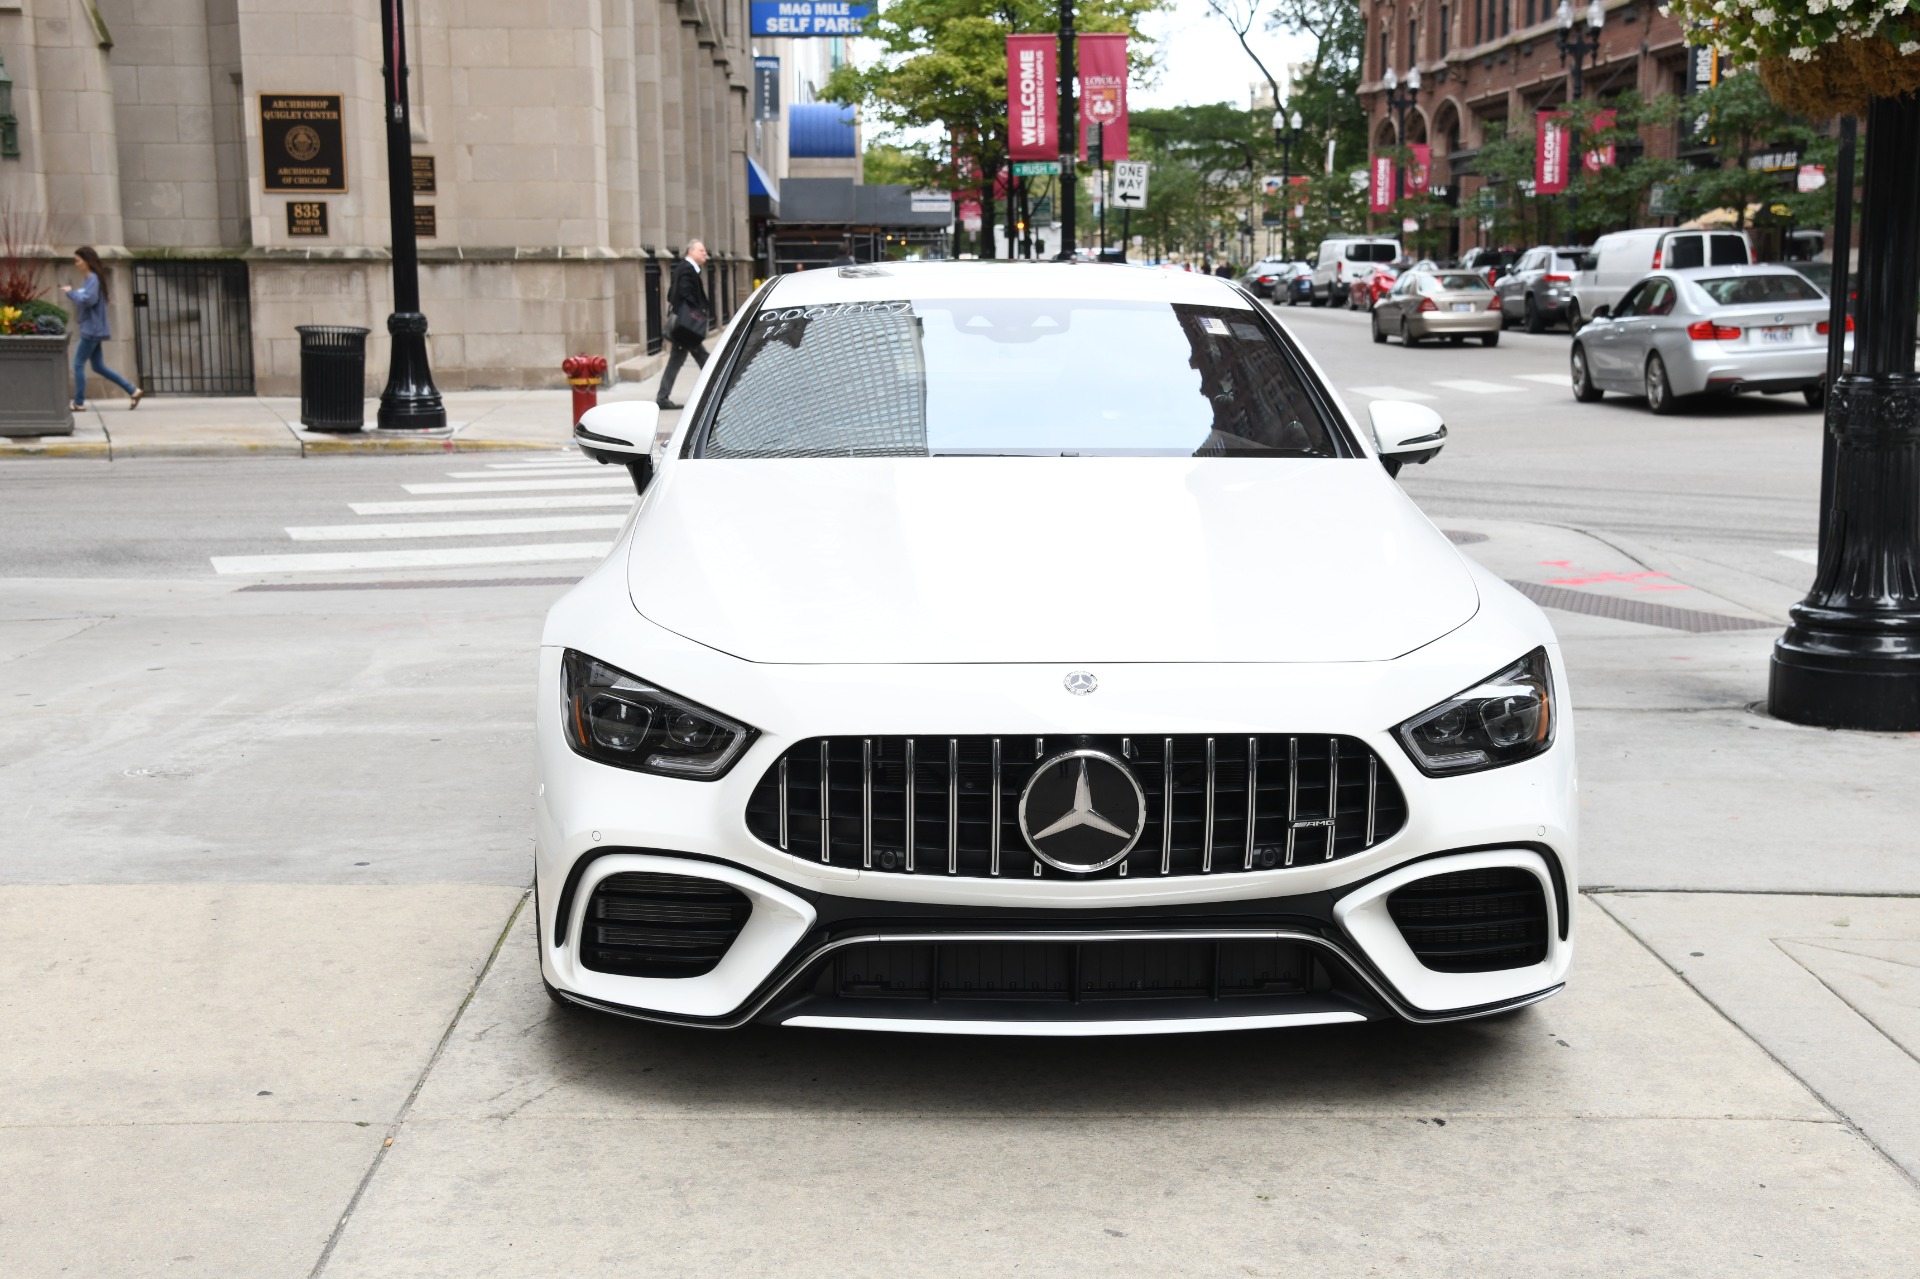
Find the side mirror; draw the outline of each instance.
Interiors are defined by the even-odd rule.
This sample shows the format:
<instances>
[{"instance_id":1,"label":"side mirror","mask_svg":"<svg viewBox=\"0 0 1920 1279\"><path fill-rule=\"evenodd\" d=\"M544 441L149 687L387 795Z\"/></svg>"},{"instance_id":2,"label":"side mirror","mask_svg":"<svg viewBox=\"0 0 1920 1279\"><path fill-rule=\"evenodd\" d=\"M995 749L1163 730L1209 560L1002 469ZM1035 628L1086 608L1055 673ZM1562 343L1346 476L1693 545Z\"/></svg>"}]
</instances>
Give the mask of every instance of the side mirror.
<instances>
[{"instance_id":1,"label":"side mirror","mask_svg":"<svg viewBox=\"0 0 1920 1279\"><path fill-rule=\"evenodd\" d=\"M1389 474L1395 476L1403 465L1424 464L1439 453L1447 436L1447 429L1439 413L1422 405L1406 401L1378 400L1369 405L1369 415L1377 449Z\"/></svg>"},{"instance_id":2,"label":"side mirror","mask_svg":"<svg viewBox=\"0 0 1920 1279\"><path fill-rule=\"evenodd\" d=\"M653 473L652 455L660 417L659 405L646 401L624 401L599 405L584 414L574 426L574 439L586 456L602 464L624 464L632 476L637 492L644 491Z\"/></svg>"}]
</instances>

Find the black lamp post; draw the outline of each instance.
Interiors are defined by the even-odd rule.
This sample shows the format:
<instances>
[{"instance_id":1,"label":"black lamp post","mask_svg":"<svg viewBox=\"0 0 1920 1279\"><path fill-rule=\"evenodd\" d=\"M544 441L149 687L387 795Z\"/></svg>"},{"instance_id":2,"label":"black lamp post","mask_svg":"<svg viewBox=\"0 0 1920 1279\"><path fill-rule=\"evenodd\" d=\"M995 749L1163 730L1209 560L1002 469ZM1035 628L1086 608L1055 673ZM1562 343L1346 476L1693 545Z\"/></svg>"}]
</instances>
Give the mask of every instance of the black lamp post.
<instances>
[{"instance_id":1,"label":"black lamp post","mask_svg":"<svg viewBox=\"0 0 1920 1279\"><path fill-rule=\"evenodd\" d=\"M1570 102L1579 102L1583 96L1583 64L1597 64L1604 21L1603 0L1591 0L1585 15L1585 31L1575 31L1570 0L1561 0L1557 13L1558 25L1557 41L1561 64L1567 67L1571 58ZM1577 122L1572 122L1569 131L1570 154L1569 169L1569 186L1583 165ZM1578 196L1570 193L1568 199L1570 232L1577 218Z\"/></svg>"},{"instance_id":2,"label":"black lamp post","mask_svg":"<svg viewBox=\"0 0 1920 1279\"><path fill-rule=\"evenodd\" d=\"M1271 119L1276 143L1283 148L1283 179L1281 221L1281 257L1285 260L1288 256L1288 225L1291 206L1291 152L1304 122L1298 110L1292 111L1290 118L1277 110Z\"/></svg>"},{"instance_id":3,"label":"black lamp post","mask_svg":"<svg viewBox=\"0 0 1920 1279\"><path fill-rule=\"evenodd\" d=\"M420 309L417 253L412 182L410 116L408 102L403 0L382 0L382 24L394 309L386 321L390 336L389 380L382 394L377 419L379 429L404 430L443 429L447 421L443 401L432 380L426 342L428 323Z\"/></svg>"},{"instance_id":4,"label":"black lamp post","mask_svg":"<svg viewBox=\"0 0 1920 1279\"><path fill-rule=\"evenodd\" d=\"M1396 142L1404 148L1406 144L1406 114L1416 103L1421 81L1419 69L1416 65L1408 71L1405 93L1397 92L1399 80L1391 66L1386 71L1382 81L1387 93L1387 105L1396 115ZM1395 201L1397 205L1405 196L1405 164L1395 163Z\"/></svg>"},{"instance_id":5,"label":"black lamp post","mask_svg":"<svg viewBox=\"0 0 1920 1279\"><path fill-rule=\"evenodd\" d=\"M1074 0L1059 0L1059 136L1061 172L1058 183L1061 245L1057 258L1071 260L1076 249L1076 159L1078 150L1079 124L1075 101L1076 43L1074 24Z\"/></svg>"},{"instance_id":6,"label":"black lamp post","mask_svg":"<svg viewBox=\"0 0 1920 1279\"><path fill-rule=\"evenodd\" d=\"M1916 306L1920 304L1920 184L1920 95L1872 99L1866 125L1866 174L1861 203L1861 257L1852 372L1836 380L1827 397L1826 419L1833 455L1831 496L1814 585L1805 599L1791 609L1791 624L1774 646L1768 709L1783 720L1823 727L1891 731L1920 730L1920 376L1915 373ZM1843 261L1835 262L1836 289L1844 288Z\"/></svg>"}]
</instances>

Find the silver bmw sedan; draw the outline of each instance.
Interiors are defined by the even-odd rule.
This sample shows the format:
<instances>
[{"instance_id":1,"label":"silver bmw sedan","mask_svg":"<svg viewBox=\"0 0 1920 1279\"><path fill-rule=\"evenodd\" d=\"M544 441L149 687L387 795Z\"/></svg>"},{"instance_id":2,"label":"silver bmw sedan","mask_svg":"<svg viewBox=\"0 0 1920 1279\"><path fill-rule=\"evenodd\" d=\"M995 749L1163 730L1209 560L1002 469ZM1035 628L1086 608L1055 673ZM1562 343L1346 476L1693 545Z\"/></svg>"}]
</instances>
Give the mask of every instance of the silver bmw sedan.
<instances>
[{"instance_id":1,"label":"silver bmw sedan","mask_svg":"<svg viewBox=\"0 0 1920 1279\"><path fill-rule=\"evenodd\" d=\"M1703 267L1651 273L1635 283L1610 312L1604 309L1576 333L1570 356L1572 386L1577 400L1595 401L1608 391L1645 396L1654 414L1676 413L1690 397L1706 394L1802 392L1810 406L1821 403L1828 338L1828 299L1797 271L1779 265Z\"/></svg>"}]
</instances>

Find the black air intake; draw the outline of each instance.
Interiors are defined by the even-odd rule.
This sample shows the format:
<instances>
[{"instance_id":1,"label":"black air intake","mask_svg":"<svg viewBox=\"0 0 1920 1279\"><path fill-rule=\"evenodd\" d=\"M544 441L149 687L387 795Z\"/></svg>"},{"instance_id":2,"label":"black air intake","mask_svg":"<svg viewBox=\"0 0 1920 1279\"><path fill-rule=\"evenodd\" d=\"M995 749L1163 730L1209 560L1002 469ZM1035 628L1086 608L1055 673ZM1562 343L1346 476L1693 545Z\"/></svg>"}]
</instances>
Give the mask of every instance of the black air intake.
<instances>
[{"instance_id":1,"label":"black air intake","mask_svg":"<svg viewBox=\"0 0 1920 1279\"><path fill-rule=\"evenodd\" d=\"M581 960L585 968L613 974L659 978L693 978L712 971L743 929L753 909L747 896L726 883L694 876L630 871L610 876L595 887L587 909Z\"/></svg>"},{"instance_id":2,"label":"black air intake","mask_svg":"<svg viewBox=\"0 0 1920 1279\"><path fill-rule=\"evenodd\" d=\"M1540 880L1524 869L1507 867L1447 873L1421 879L1394 891L1388 898L1388 911L1412 951L1424 966L1438 972L1475 973L1527 967L1543 961L1547 954L1548 923L1545 894Z\"/></svg>"}]
</instances>

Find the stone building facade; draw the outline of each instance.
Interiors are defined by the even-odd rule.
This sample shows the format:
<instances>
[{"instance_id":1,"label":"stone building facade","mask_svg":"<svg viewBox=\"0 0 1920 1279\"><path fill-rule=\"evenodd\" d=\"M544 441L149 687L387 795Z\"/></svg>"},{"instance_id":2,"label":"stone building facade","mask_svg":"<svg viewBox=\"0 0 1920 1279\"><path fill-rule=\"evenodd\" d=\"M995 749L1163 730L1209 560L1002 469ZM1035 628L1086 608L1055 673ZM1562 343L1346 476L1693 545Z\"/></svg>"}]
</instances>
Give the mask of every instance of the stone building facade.
<instances>
[{"instance_id":1,"label":"stone building facade","mask_svg":"<svg viewBox=\"0 0 1920 1279\"><path fill-rule=\"evenodd\" d=\"M390 236L379 6L350 0L0 0L0 55L13 78L22 154L0 161L0 205L38 221L54 267L78 244L94 243L113 266L115 336L142 342L143 376L172 372L176 390L238 389L238 380L202 377L208 364L250 363L251 390L284 395L299 385L297 324L334 323L369 327L369 389L384 379ZM436 378L444 388L556 384L560 359L576 351L628 356L658 339L663 269L693 236L709 245L716 302L730 308L752 283L745 177L757 134L748 121L752 67L747 0L410 0L406 13L422 296ZM338 154L326 125L294 142L269 109L294 97L337 106ZM298 154L313 146L332 183L310 191L272 189L282 140Z\"/></svg>"},{"instance_id":2,"label":"stone building facade","mask_svg":"<svg viewBox=\"0 0 1920 1279\"><path fill-rule=\"evenodd\" d=\"M1404 90L1409 70L1417 65L1422 80L1415 105L1407 112L1405 142L1431 145L1433 167L1430 181L1458 208L1472 207L1481 185L1472 163L1494 123L1531 133L1535 111L1564 105L1570 94L1570 76L1557 51L1558 0L1365 0L1366 38L1360 93L1368 108L1370 144L1377 150L1395 145L1398 126L1382 80L1391 67ZM1689 54L1678 22L1661 14L1657 0L1605 0L1599 55L1584 72L1583 96L1591 102L1631 88L1646 98L1686 92ZM1478 244L1481 232L1476 217L1456 217L1450 255ZM1669 129L1641 138L1649 152L1673 157L1676 139ZM1586 4L1573 6L1575 26L1584 31Z\"/></svg>"}]
</instances>

